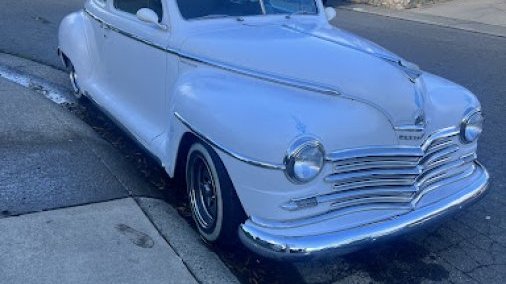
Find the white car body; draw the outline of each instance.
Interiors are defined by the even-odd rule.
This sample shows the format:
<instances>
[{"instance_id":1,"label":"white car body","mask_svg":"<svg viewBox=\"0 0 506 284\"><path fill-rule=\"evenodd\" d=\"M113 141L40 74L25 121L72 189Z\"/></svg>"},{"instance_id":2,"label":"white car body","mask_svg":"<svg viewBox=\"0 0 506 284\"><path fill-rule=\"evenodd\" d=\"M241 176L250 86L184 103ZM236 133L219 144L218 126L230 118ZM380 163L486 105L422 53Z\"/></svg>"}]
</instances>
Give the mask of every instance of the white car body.
<instances>
[{"instance_id":1,"label":"white car body","mask_svg":"<svg viewBox=\"0 0 506 284\"><path fill-rule=\"evenodd\" d=\"M302 256L332 251L337 253L346 252L376 239L402 232L475 200L486 192L489 178L487 172L476 160L477 143L461 143L461 122L470 113L480 111L480 105L475 96L462 87L426 72L378 46L329 24L321 1L317 1L319 15L268 15L253 17L198 20L184 20L175 0L163 0L163 18L159 25L145 23L133 15L116 10L111 1L87 0L84 10L68 15L61 23L59 34L59 53L75 67L79 91L93 100L124 127L152 154L157 157L170 176L175 175L182 140L189 134L199 137L214 149L224 164L248 218L238 231L242 241L252 250L271 257ZM291 145L300 137L311 137L321 142L326 152L326 161L318 177L307 183L293 183L286 177L284 160ZM339 165L345 161L363 161L365 157L388 163L371 167L362 163L353 171L341 172ZM383 182L365 188L366 192L356 193L364 188L352 183L378 181ZM406 166L402 157L411 157L414 164ZM432 177L432 184L424 184L423 177ZM342 180L350 187L339 191ZM387 166L392 161L401 162L395 167ZM398 181L409 182L397 187Z\"/></svg>"}]
</instances>

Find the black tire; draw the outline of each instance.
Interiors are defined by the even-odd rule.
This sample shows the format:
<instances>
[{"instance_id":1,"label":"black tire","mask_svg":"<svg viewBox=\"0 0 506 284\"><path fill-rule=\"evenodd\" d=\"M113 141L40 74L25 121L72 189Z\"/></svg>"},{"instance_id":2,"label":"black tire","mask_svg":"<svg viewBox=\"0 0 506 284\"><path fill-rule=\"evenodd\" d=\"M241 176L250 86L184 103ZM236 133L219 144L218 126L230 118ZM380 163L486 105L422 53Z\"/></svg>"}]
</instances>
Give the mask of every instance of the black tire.
<instances>
[{"instance_id":1,"label":"black tire","mask_svg":"<svg viewBox=\"0 0 506 284\"><path fill-rule=\"evenodd\" d=\"M236 244L238 240L238 231L239 225L245 221L246 215L239 200L232 183L224 166L221 160L211 147L206 144L199 142L195 142L190 148L187 155L186 172L186 177L187 191L192 215L201 237L208 243L215 243L227 246ZM213 198L209 198L209 192L214 193L214 203L212 202Z\"/></svg>"}]
</instances>

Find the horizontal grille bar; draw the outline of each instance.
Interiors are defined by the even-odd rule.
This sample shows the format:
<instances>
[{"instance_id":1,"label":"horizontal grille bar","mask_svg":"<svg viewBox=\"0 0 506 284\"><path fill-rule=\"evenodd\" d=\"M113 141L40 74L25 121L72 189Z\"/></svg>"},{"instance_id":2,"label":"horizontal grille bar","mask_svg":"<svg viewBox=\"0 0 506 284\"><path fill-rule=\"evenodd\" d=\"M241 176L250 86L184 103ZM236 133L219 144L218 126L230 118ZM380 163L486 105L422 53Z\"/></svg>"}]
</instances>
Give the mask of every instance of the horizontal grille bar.
<instances>
[{"instance_id":1,"label":"horizontal grille bar","mask_svg":"<svg viewBox=\"0 0 506 284\"><path fill-rule=\"evenodd\" d=\"M354 182L373 180L390 179L406 179L413 180L422 173L421 168L417 167L411 168L387 169L362 170L331 175L325 178L325 181L330 183L343 184Z\"/></svg>"},{"instance_id":2,"label":"horizontal grille bar","mask_svg":"<svg viewBox=\"0 0 506 284\"><path fill-rule=\"evenodd\" d=\"M398 157L400 160L404 157L408 159L412 159L414 157L422 157L424 153L420 148L410 147L369 147L365 148L349 149L337 152L331 153L327 156L327 160L333 162L337 162L345 160L356 159L360 159L368 157L386 158L389 157Z\"/></svg>"}]
</instances>

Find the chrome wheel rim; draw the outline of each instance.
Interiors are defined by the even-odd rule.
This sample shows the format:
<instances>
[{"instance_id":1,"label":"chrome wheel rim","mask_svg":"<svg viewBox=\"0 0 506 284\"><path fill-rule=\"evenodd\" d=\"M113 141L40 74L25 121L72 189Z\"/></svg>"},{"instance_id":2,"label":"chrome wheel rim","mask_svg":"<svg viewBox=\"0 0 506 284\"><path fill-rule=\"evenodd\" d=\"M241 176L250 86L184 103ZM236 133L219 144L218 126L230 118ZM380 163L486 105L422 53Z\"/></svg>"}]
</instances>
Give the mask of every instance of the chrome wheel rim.
<instances>
[{"instance_id":1,"label":"chrome wheel rim","mask_svg":"<svg viewBox=\"0 0 506 284\"><path fill-rule=\"evenodd\" d=\"M71 84L74 91L74 95L78 98L82 97L81 96L81 92L79 86L77 82L77 75L73 69L72 70L69 75L70 77Z\"/></svg>"},{"instance_id":2,"label":"chrome wheel rim","mask_svg":"<svg viewBox=\"0 0 506 284\"><path fill-rule=\"evenodd\" d=\"M74 92L78 92L79 90L78 85L77 87L76 77L77 77L74 71L71 71L69 75L70 77L70 79Z\"/></svg>"},{"instance_id":3,"label":"chrome wheel rim","mask_svg":"<svg viewBox=\"0 0 506 284\"><path fill-rule=\"evenodd\" d=\"M190 177L189 179L190 183L190 192L189 190L191 206L196 220L201 228L207 231L213 229L216 223L217 215L217 206L216 185L208 164L201 155L197 155L192 160L189 171Z\"/></svg>"}]
</instances>

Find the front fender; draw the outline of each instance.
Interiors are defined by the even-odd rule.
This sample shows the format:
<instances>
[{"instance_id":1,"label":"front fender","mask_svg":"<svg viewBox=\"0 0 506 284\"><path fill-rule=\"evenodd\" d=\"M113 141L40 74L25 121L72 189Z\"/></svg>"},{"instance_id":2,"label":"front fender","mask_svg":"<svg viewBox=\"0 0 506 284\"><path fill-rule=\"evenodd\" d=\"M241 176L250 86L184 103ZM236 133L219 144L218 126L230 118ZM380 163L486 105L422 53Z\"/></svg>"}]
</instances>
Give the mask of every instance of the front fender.
<instances>
[{"instance_id":1,"label":"front fender","mask_svg":"<svg viewBox=\"0 0 506 284\"><path fill-rule=\"evenodd\" d=\"M368 105L338 96L325 95L256 79L225 71L204 67L188 67L182 74L176 86L173 109L196 130L208 138L232 152L257 161L273 164L282 164L287 148L300 136L311 136L320 140L328 151L368 145L390 145L397 142L390 123L382 113Z\"/></svg>"},{"instance_id":2,"label":"front fender","mask_svg":"<svg viewBox=\"0 0 506 284\"><path fill-rule=\"evenodd\" d=\"M87 24L86 14L82 10L68 15L61 21L58 34L59 42L58 49L70 59L80 77L87 78L92 73L91 58L89 52L87 36L87 29L89 28Z\"/></svg>"},{"instance_id":3,"label":"front fender","mask_svg":"<svg viewBox=\"0 0 506 284\"><path fill-rule=\"evenodd\" d=\"M481 109L481 105L475 95L465 88L457 84L445 79L429 73L424 73L423 78L426 88L426 92L428 100L428 105L426 108L427 122L432 131L450 126L458 126L468 111L476 109Z\"/></svg>"}]
</instances>

